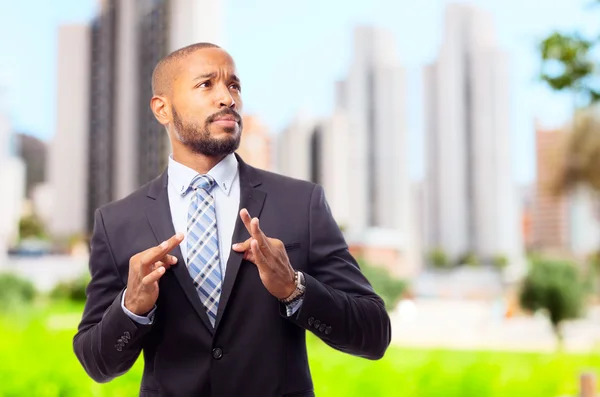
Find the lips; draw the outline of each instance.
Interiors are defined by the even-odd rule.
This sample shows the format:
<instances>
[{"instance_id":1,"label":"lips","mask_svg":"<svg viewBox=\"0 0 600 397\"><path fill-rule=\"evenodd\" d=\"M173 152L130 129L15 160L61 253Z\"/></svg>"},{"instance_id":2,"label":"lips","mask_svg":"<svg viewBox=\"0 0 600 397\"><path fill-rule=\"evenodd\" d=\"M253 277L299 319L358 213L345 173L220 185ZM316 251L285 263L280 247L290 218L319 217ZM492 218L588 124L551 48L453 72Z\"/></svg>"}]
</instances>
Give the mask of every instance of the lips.
<instances>
[{"instance_id":1,"label":"lips","mask_svg":"<svg viewBox=\"0 0 600 397\"><path fill-rule=\"evenodd\" d=\"M216 117L215 122L223 121L238 122L238 120L236 117L232 116L223 116L218 118L217 119Z\"/></svg>"}]
</instances>

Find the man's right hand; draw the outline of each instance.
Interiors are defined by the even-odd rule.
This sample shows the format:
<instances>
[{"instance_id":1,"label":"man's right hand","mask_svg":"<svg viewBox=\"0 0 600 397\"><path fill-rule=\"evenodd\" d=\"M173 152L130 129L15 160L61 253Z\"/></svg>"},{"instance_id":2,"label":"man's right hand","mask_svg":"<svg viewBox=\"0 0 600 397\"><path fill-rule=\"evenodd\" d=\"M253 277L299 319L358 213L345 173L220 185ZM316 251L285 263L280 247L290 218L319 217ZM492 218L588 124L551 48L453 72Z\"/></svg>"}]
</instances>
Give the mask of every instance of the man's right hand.
<instances>
[{"instance_id":1,"label":"man's right hand","mask_svg":"<svg viewBox=\"0 0 600 397\"><path fill-rule=\"evenodd\" d=\"M150 248L131 257L129 264L129 272L127 288L124 305L128 310L137 315L143 316L153 308L158 298L159 289L158 282L166 270L177 263L177 257L167 254L174 248L183 241L184 236L181 232L177 234L157 246Z\"/></svg>"}]
</instances>

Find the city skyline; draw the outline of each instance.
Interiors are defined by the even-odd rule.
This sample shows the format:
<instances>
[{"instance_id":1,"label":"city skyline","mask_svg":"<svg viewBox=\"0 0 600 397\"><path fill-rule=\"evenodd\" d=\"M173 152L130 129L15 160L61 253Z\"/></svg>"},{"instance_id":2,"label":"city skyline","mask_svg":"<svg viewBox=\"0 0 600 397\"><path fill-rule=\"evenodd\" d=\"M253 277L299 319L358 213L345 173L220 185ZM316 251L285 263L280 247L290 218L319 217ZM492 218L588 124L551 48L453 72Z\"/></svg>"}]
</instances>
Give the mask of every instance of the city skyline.
<instances>
[{"instance_id":1,"label":"city skyline","mask_svg":"<svg viewBox=\"0 0 600 397\"><path fill-rule=\"evenodd\" d=\"M365 5L348 5L340 9L334 5L318 6L323 16L309 12L310 2L303 6L284 6L265 0L251 5L234 0L225 3L225 44L238 62L238 67L243 73L247 111L260 116L271 130L278 133L304 103L312 103L317 116L330 113L334 105L334 95L331 83L346 74L350 56L349 39L353 25L366 23L391 28L396 38L401 61L407 67L408 93L409 99L407 117L409 137L411 179L422 179L424 167L421 111L420 68L433 59L439 41L444 1L436 1L422 5L408 14L408 4L391 5L379 0ZM571 111L565 96L554 95L534 81L537 68L535 53L535 41L557 27L569 29L578 26L593 33L591 17L585 13L584 2L579 6L565 0L557 1L552 8L544 8L539 1L494 3L486 0L471 1L490 10L497 20L499 43L514 55L517 64L510 70L514 77L510 83L516 88L510 105L516 112L511 127L516 157L515 175L520 183L533 181L534 172L534 118L538 117L546 124L554 125L564 120ZM6 15L11 12L31 18L33 26L44 31L43 40L31 40L30 33L8 21L1 28L20 39L13 43L3 43L7 53L19 53L16 49L25 45L40 49L43 43L43 51L36 54L47 68L32 74L31 62L16 59L13 63L0 67L0 78L11 83L9 89L13 123L16 130L47 139L54 134L54 116L52 110L55 85L52 80L55 68L53 64L57 21L88 20L92 17L95 1L66 1L48 11L43 19L45 5L30 0L9 5ZM290 33L298 23L314 18L314 32L305 32L300 36ZM269 7L280 16L277 21L255 24ZM271 102L282 82L288 86L285 101ZM330 21L323 7L335 9L336 18ZM274 56L270 48L283 47L285 56ZM40 11L33 16L27 12L35 4ZM302 77L287 82L290 73ZM42 92L34 97L23 95L29 92ZM531 19L526 16L539 12L539 18ZM414 41L416 32L419 41L418 46ZM277 35L271 34L274 29L281 32ZM262 57L268 62L255 62ZM40 82L38 75L47 77ZM329 31L323 36L325 25ZM262 76L271 76L266 82Z\"/></svg>"}]
</instances>

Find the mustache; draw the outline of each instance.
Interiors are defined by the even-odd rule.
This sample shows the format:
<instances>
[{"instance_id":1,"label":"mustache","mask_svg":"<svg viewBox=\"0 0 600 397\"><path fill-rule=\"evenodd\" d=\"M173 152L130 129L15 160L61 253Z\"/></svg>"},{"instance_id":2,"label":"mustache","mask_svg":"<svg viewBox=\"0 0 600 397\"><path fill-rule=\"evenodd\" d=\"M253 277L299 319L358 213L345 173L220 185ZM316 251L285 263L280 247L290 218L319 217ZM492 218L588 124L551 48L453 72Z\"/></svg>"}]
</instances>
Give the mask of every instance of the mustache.
<instances>
[{"instance_id":1,"label":"mustache","mask_svg":"<svg viewBox=\"0 0 600 397\"><path fill-rule=\"evenodd\" d=\"M239 124L241 121L241 117L239 113L234 110L230 108L224 108L224 109L218 112L213 114L206 119L206 122L209 123L213 122L217 119L221 117L229 115L235 117L236 120Z\"/></svg>"}]
</instances>

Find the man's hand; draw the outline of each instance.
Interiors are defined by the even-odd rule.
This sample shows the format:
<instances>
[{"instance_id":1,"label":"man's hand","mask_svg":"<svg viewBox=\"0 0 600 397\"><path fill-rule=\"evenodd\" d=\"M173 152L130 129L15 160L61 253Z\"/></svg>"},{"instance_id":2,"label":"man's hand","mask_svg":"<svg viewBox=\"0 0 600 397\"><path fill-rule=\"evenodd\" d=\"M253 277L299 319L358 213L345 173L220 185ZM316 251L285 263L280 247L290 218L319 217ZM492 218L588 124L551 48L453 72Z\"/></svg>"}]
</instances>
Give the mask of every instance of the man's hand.
<instances>
[{"instance_id":1,"label":"man's hand","mask_svg":"<svg viewBox=\"0 0 600 397\"><path fill-rule=\"evenodd\" d=\"M158 281L166 271L169 268L177 263L177 257L167 254L182 241L184 237L182 233L178 233L166 241L157 246L148 249L131 257L129 264L129 272L127 288L124 305L128 310L137 315L142 316L149 312L154 306L157 300L159 291L158 285Z\"/></svg>"},{"instance_id":2,"label":"man's hand","mask_svg":"<svg viewBox=\"0 0 600 397\"><path fill-rule=\"evenodd\" d=\"M296 287L294 280L294 271L289 261L283 242L277 239L266 237L260 228L258 218L252 218L246 209L240 210L240 216L251 237L243 243L235 244L232 247L235 252L244 252L244 259L256 264L262 282L266 289L274 296L279 299L284 299L290 296L294 291Z\"/></svg>"}]
</instances>

